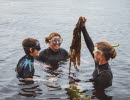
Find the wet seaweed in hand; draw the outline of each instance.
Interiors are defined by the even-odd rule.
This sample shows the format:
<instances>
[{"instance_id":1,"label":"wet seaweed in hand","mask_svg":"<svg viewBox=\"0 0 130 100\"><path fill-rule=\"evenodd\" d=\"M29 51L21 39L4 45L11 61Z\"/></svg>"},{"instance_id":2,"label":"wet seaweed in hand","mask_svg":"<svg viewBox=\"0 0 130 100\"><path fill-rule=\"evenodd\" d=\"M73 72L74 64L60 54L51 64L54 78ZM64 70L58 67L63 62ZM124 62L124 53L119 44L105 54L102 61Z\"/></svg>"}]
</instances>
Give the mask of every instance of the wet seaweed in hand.
<instances>
[{"instance_id":1,"label":"wet seaweed in hand","mask_svg":"<svg viewBox=\"0 0 130 100\"><path fill-rule=\"evenodd\" d=\"M80 17L78 21L74 30L73 31L73 37L72 42L70 48L70 69L71 67L71 63L73 63L75 68L77 69L77 65L80 66L80 59L81 45L81 35L82 27L83 27L86 20L85 18L81 17Z\"/></svg>"}]
</instances>

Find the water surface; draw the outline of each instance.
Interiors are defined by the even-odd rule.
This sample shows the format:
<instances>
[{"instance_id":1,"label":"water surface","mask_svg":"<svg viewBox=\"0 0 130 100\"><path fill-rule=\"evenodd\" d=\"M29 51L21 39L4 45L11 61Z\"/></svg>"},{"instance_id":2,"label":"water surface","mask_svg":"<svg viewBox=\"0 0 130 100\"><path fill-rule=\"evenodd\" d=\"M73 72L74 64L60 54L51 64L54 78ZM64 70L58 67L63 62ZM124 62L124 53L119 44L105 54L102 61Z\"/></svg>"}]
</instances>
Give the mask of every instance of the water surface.
<instances>
[{"instance_id":1,"label":"water surface","mask_svg":"<svg viewBox=\"0 0 130 100\"><path fill-rule=\"evenodd\" d=\"M43 82L36 82L33 84L28 84L20 83L16 77L15 68L19 59L25 54L22 48L22 42L24 38L30 37L38 39L40 41L42 49L49 47L44 41L44 37L48 36L52 32L56 32L60 33L64 40L62 45L68 52L72 38L72 32L77 22L79 16L83 16L87 18L87 22L86 26L91 37L95 43L102 40L106 40L112 44L121 44L120 47L116 48L118 54L116 58L110 62L114 77L113 82L113 86L109 88L105 91L106 95L110 97L113 100L130 100L130 84L129 86L130 80L130 67L129 69L130 63L130 56L129 52L130 48L129 43L130 45L130 21L130 0L0 0L0 48L1 52L0 63L0 100L62 100L70 100L71 97L67 90L69 86L70 81L74 79L77 80L81 79L77 87L85 95L91 95L93 100L98 100L98 97L94 95L92 84L83 81L87 80L92 77L91 75L94 69L94 65L93 61L82 37L82 51L81 58L84 60L79 68L79 73L73 67L71 73L70 77L68 72L69 65L69 61L66 62L59 67L56 71L52 72L48 72L47 69L39 66L35 66L36 72L35 74L41 76L36 78L48 79L52 77L58 79L58 81L53 83Z\"/></svg>"}]
</instances>

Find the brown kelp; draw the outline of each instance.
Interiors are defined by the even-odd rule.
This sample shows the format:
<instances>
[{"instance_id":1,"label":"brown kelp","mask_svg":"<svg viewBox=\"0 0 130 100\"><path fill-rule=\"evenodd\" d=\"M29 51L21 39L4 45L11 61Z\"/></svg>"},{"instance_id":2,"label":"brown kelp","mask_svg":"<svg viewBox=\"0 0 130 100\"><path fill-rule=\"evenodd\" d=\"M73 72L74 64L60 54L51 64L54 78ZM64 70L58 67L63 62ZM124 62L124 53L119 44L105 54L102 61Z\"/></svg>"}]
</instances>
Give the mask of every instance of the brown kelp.
<instances>
[{"instance_id":1,"label":"brown kelp","mask_svg":"<svg viewBox=\"0 0 130 100\"><path fill-rule=\"evenodd\" d=\"M73 63L75 68L77 69L77 65L80 66L80 58L81 44L81 35L82 27L83 27L86 20L85 18L81 17L79 17L79 19L76 25L76 26L73 31L73 37L72 42L70 48L70 69L71 67L71 63Z\"/></svg>"}]
</instances>

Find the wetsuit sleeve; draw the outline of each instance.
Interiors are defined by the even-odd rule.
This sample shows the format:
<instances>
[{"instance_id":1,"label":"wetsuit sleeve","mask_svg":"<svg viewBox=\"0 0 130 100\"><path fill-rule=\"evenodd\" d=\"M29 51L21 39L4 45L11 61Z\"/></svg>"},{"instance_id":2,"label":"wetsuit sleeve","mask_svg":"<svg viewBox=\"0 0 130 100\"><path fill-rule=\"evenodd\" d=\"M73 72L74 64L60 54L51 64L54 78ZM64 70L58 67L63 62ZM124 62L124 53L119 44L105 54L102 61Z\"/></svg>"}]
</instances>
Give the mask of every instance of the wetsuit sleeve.
<instances>
[{"instance_id":1,"label":"wetsuit sleeve","mask_svg":"<svg viewBox=\"0 0 130 100\"><path fill-rule=\"evenodd\" d=\"M102 74L100 74L95 80L94 78L95 83L94 87L96 88L94 89L101 90L99 89L104 89L112 85L112 76L110 72L102 72Z\"/></svg>"},{"instance_id":2,"label":"wetsuit sleeve","mask_svg":"<svg viewBox=\"0 0 130 100\"><path fill-rule=\"evenodd\" d=\"M93 53L94 49L94 45L92 40L89 35L85 27L85 25L82 29L83 37L84 35L85 42L93 58L94 58L94 54Z\"/></svg>"}]
</instances>

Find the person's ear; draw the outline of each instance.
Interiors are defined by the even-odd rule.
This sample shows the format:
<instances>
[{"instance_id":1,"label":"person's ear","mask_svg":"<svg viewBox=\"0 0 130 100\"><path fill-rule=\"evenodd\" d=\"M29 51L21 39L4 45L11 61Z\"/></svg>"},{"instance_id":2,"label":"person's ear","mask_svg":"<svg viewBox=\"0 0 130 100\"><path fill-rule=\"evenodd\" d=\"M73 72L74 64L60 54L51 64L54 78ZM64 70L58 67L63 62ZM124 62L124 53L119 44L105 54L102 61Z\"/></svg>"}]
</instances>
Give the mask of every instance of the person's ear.
<instances>
[{"instance_id":1,"label":"person's ear","mask_svg":"<svg viewBox=\"0 0 130 100\"><path fill-rule=\"evenodd\" d=\"M32 48L28 49L30 50L30 53L32 53Z\"/></svg>"},{"instance_id":2,"label":"person's ear","mask_svg":"<svg viewBox=\"0 0 130 100\"><path fill-rule=\"evenodd\" d=\"M105 56L103 54L101 55L102 59L105 59Z\"/></svg>"}]
</instances>

